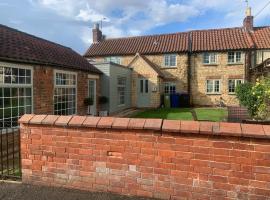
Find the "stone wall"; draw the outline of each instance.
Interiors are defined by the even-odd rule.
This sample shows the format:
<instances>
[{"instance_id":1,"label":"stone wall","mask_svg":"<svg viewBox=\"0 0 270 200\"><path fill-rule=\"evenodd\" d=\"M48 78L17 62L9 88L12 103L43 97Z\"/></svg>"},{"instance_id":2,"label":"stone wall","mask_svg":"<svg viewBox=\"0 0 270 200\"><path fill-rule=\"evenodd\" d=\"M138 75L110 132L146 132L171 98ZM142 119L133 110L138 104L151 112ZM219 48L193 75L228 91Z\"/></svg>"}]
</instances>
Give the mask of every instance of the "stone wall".
<instances>
[{"instance_id":1,"label":"stone wall","mask_svg":"<svg viewBox=\"0 0 270 200\"><path fill-rule=\"evenodd\" d=\"M224 104L232 106L235 105L239 105L239 103L235 95L236 94L229 94L228 87L228 79L241 79L245 80L245 59L243 59L243 64L228 64L227 59L227 52L222 53L218 53L218 63L215 65L203 65L203 54L193 54L191 60L192 77L191 84L192 96L192 100L193 104L198 105L203 105L214 106L219 104L221 97ZM210 94L206 94L206 79L221 79L221 93L217 95Z\"/></svg>"},{"instance_id":2,"label":"stone wall","mask_svg":"<svg viewBox=\"0 0 270 200\"><path fill-rule=\"evenodd\" d=\"M270 195L270 189L269 185L270 179L270 126L242 124L218 123L187 121L173 121L157 119L148 119L104 118L69 116L25 115L20 119L21 127L22 179L23 183L73 188L90 191L113 192L126 195L134 195L167 199L224 199L228 200L239 199L268 199Z\"/></svg>"}]
</instances>

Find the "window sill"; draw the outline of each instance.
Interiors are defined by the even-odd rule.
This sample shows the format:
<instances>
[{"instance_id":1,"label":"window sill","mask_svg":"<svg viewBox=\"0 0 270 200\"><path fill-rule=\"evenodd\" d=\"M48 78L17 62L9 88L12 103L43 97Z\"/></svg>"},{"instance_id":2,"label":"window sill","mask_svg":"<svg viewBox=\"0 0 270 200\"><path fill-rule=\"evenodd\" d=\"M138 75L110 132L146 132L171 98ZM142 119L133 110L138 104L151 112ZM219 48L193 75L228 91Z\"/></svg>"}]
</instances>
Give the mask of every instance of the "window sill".
<instances>
[{"instance_id":1,"label":"window sill","mask_svg":"<svg viewBox=\"0 0 270 200\"><path fill-rule=\"evenodd\" d=\"M221 93L206 93L206 95L221 95Z\"/></svg>"},{"instance_id":2,"label":"window sill","mask_svg":"<svg viewBox=\"0 0 270 200\"><path fill-rule=\"evenodd\" d=\"M211 66L215 67L219 65L217 64L207 64L203 63L204 66Z\"/></svg>"},{"instance_id":3,"label":"window sill","mask_svg":"<svg viewBox=\"0 0 270 200\"><path fill-rule=\"evenodd\" d=\"M230 94L230 92L227 94L235 96L236 95L235 91L234 93L231 92Z\"/></svg>"},{"instance_id":4,"label":"window sill","mask_svg":"<svg viewBox=\"0 0 270 200\"><path fill-rule=\"evenodd\" d=\"M163 69L177 69L177 66L170 66L172 67L168 66L164 66L160 68Z\"/></svg>"},{"instance_id":5,"label":"window sill","mask_svg":"<svg viewBox=\"0 0 270 200\"><path fill-rule=\"evenodd\" d=\"M118 107L124 107L126 105L124 104L120 104L122 105L118 105Z\"/></svg>"},{"instance_id":6,"label":"window sill","mask_svg":"<svg viewBox=\"0 0 270 200\"><path fill-rule=\"evenodd\" d=\"M244 63L227 63L228 66L239 65L244 65Z\"/></svg>"}]
</instances>

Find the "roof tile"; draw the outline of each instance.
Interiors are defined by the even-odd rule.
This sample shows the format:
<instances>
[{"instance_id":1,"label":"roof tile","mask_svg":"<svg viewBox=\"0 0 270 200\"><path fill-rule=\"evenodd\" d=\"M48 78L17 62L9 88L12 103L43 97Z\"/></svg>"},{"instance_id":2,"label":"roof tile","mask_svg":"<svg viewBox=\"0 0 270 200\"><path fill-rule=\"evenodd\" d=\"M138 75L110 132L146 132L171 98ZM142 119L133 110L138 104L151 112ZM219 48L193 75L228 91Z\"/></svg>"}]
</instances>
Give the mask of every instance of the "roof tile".
<instances>
[{"instance_id":1,"label":"roof tile","mask_svg":"<svg viewBox=\"0 0 270 200\"><path fill-rule=\"evenodd\" d=\"M55 66L66 68L81 70L87 71L95 73L102 73L92 65L84 58L70 48L48 41L26 33L8 27L0 24L0 60L18 62L44 65Z\"/></svg>"}]
</instances>

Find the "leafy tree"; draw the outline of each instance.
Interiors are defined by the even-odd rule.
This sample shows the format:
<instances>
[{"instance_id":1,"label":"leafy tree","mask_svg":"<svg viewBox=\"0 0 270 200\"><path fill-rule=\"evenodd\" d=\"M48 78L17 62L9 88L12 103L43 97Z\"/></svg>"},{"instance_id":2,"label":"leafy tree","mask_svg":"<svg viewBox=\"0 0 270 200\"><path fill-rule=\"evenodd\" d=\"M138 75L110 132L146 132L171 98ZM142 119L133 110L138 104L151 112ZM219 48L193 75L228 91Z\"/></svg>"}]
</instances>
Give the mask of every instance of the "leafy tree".
<instances>
[{"instance_id":1,"label":"leafy tree","mask_svg":"<svg viewBox=\"0 0 270 200\"><path fill-rule=\"evenodd\" d=\"M237 86L236 91L237 98L238 98L241 105L247 107L248 110L250 115L256 119L268 119L270 116L270 79L268 78L263 78L261 79L257 79L255 85L251 83L247 83L241 84Z\"/></svg>"}]
</instances>

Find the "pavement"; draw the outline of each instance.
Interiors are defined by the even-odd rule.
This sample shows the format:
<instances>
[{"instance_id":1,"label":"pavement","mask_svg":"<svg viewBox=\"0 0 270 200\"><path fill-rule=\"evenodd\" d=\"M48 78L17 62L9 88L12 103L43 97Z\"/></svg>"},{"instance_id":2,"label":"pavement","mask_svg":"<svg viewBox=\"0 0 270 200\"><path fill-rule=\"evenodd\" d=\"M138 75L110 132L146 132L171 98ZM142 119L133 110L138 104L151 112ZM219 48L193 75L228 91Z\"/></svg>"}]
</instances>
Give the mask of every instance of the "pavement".
<instances>
[{"instance_id":1,"label":"pavement","mask_svg":"<svg viewBox=\"0 0 270 200\"><path fill-rule=\"evenodd\" d=\"M40 186L36 186L23 184L19 182L0 182L0 200L152 200L154 199L135 197L131 197L123 196L115 194L108 193L88 192L84 191L59 188Z\"/></svg>"}]
</instances>

